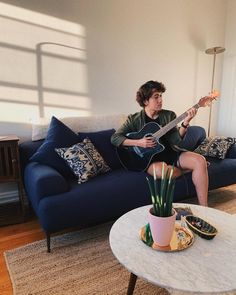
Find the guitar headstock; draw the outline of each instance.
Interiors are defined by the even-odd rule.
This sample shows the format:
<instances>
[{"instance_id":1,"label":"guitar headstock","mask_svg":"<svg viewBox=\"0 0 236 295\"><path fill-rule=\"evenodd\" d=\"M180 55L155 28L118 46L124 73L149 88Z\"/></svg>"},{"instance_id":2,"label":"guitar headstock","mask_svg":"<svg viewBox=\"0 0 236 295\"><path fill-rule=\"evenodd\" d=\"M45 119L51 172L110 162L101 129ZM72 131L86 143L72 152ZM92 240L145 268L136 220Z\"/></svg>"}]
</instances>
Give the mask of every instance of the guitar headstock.
<instances>
[{"instance_id":1,"label":"guitar headstock","mask_svg":"<svg viewBox=\"0 0 236 295\"><path fill-rule=\"evenodd\" d=\"M199 100L198 105L201 107L210 106L213 100L216 100L220 95L219 91L215 90L211 92L211 94L210 92L208 96L203 97Z\"/></svg>"}]
</instances>

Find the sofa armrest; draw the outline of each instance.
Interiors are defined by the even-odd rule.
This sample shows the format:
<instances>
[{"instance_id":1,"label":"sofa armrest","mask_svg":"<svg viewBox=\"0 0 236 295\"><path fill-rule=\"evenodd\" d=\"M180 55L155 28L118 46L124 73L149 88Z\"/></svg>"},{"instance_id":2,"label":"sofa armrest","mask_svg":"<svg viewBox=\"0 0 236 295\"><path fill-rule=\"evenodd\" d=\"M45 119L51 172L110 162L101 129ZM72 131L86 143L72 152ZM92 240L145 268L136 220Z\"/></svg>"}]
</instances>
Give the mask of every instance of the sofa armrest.
<instances>
[{"instance_id":1,"label":"sofa armrest","mask_svg":"<svg viewBox=\"0 0 236 295\"><path fill-rule=\"evenodd\" d=\"M190 126L187 130L186 134L180 146L181 147L191 151L194 151L206 137L206 133L204 128L199 126Z\"/></svg>"},{"instance_id":2,"label":"sofa armrest","mask_svg":"<svg viewBox=\"0 0 236 295\"><path fill-rule=\"evenodd\" d=\"M229 149L226 155L226 158L229 158L236 159L236 144L233 144Z\"/></svg>"},{"instance_id":3,"label":"sofa armrest","mask_svg":"<svg viewBox=\"0 0 236 295\"><path fill-rule=\"evenodd\" d=\"M58 172L50 166L44 165L34 162L27 164L25 169L24 180L25 189L28 197L34 209L37 211L38 204L42 198L55 195L69 191L69 185L66 179Z\"/></svg>"},{"instance_id":4,"label":"sofa armrest","mask_svg":"<svg viewBox=\"0 0 236 295\"><path fill-rule=\"evenodd\" d=\"M45 141L41 140L39 141L34 142L30 141L26 141L19 144L19 151L21 167L22 171L22 175L24 175L24 171L25 167L29 164L30 161L29 160L30 158L37 150L42 144Z\"/></svg>"}]
</instances>

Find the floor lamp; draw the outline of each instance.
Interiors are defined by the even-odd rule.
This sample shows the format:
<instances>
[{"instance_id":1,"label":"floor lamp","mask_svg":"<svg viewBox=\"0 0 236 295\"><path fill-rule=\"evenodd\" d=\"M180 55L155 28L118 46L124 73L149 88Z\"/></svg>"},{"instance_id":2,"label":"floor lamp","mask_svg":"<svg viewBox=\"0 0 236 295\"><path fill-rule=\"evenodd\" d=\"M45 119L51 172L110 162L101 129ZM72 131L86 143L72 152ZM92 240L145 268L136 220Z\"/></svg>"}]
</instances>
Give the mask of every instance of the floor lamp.
<instances>
[{"instance_id":1,"label":"floor lamp","mask_svg":"<svg viewBox=\"0 0 236 295\"><path fill-rule=\"evenodd\" d=\"M225 49L226 48L222 47L217 46L219 47L214 47L206 49L205 52L206 54L210 54L213 55L213 64L212 79L211 88L211 92L213 92L214 81L215 69L216 55L225 51ZM209 119L208 124L208 138L210 135L211 120L212 110L212 105L210 105Z\"/></svg>"}]
</instances>

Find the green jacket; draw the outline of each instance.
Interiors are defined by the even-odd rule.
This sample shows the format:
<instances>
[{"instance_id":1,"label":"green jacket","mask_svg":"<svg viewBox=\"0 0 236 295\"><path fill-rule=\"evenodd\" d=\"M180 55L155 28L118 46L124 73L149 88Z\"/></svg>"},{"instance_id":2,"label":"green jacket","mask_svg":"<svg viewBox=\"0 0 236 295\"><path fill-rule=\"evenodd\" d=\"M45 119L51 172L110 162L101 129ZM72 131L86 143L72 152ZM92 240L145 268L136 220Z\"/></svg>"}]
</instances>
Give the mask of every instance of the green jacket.
<instances>
[{"instance_id":1,"label":"green jacket","mask_svg":"<svg viewBox=\"0 0 236 295\"><path fill-rule=\"evenodd\" d=\"M144 110L141 110L141 111L134 114L129 115L125 123L112 135L111 139L111 143L116 146L119 147L126 138L126 134L130 132L137 132L142 129L145 124L145 114ZM176 149L175 145L176 146L177 146L181 143L182 139L179 133L179 131L177 127L175 127L172 129L163 136L163 138L172 148ZM173 111L165 110L164 109L159 112L159 116L160 126L164 126L175 119L176 115Z\"/></svg>"}]
</instances>

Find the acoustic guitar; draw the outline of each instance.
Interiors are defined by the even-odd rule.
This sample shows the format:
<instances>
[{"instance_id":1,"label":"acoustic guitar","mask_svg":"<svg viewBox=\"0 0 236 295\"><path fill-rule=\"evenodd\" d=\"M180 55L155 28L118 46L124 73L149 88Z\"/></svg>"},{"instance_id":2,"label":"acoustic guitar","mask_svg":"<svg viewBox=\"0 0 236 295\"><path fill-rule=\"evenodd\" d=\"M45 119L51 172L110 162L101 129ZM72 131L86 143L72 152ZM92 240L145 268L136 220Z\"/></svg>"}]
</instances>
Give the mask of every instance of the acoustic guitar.
<instances>
[{"instance_id":1,"label":"acoustic guitar","mask_svg":"<svg viewBox=\"0 0 236 295\"><path fill-rule=\"evenodd\" d=\"M146 137L153 137L156 142L156 146L152 148L145 148L137 146L133 146L121 147L117 148L117 153L121 163L125 168L129 170L140 171L145 171L148 167L153 157L157 154L162 152L166 147L160 142L160 138L173 128L180 122L188 115L188 110L178 117L166 125L162 127L158 124L154 122L150 122L144 125L144 126L141 130L137 132L133 132L126 134L126 137L130 139L140 139ZM219 91L214 91L208 95L202 98L192 108L199 109L197 108L208 106L212 103L212 101L219 97Z\"/></svg>"}]
</instances>

